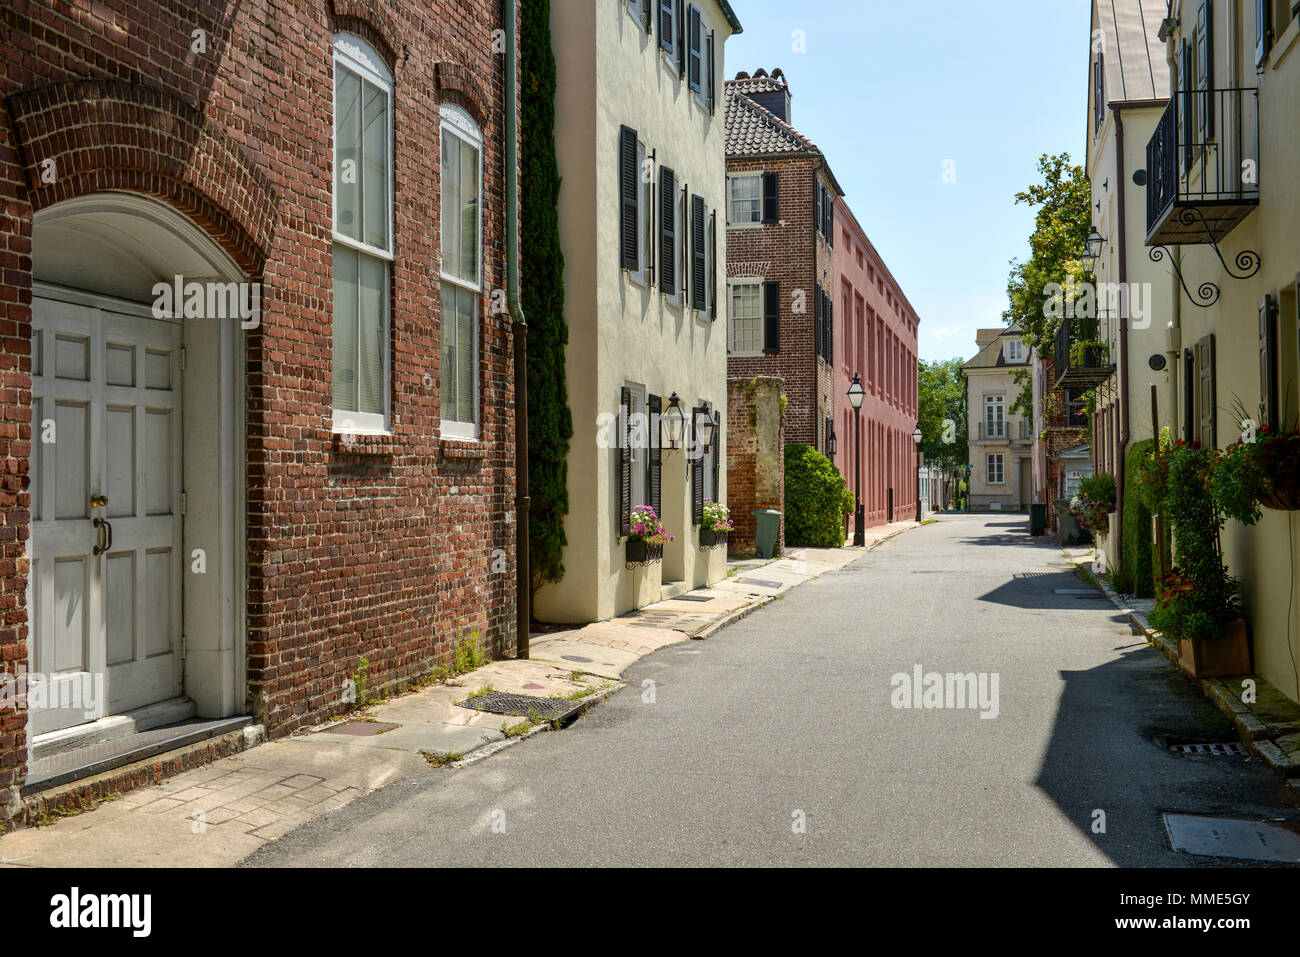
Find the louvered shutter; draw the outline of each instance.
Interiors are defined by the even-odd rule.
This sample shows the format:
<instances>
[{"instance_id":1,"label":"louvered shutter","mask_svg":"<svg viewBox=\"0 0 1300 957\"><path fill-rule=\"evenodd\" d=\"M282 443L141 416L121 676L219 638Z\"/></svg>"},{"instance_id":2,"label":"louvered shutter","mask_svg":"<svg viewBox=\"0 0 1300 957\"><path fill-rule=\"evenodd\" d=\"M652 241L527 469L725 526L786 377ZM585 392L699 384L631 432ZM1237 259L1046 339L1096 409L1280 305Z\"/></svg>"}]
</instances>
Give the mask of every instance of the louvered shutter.
<instances>
[{"instance_id":1,"label":"louvered shutter","mask_svg":"<svg viewBox=\"0 0 1300 957\"><path fill-rule=\"evenodd\" d=\"M648 33L652 33L654 17L653 9L659 0L641 0L642 4L642 22L644 30Z\"/></svg>"},{"instance_id":2,"label":"louvered shutter","mask_svg":"<svg viewBox=\"0 0 1300 957\"><path fill-rule=\"evenodd\" d=\"M1200 411L1199 417L1200 429L1200 437L1203 445L1212 448L1217 447L1216 427L1217 423L1217 408L1215 362L1215 338L1212 333L1199 340L1197 347L1197 357Z\"/></svg>"},{"instance_id":3,"label":"louvered shutter","mask_svg":"<svg viewBox=\"0 0 1300 957\"><path fill-rule=\"evenodd\" d=\"M650 395L648 399L650 446L647 458L647 482L650 504L656 514L662 518L662 450L659 438L661 425L662 400L660 396Z\"/></svg>"},{"instance_id":4,"label":"louvered shutter","mask_svg":"<svg viewBox=\"0 0 1300 957\"><path fill-rule=\"evenodd\" d=\"M820 232L822 228L822 198L823 192L820 183L814 173L813 188L815 212L814 218L815 228Z\"/></svg>"},{"instance_id":5,"label":"louvered shutter","mask_svg":"<svg viewBox=\"0 0 1300 957\"><path fill-rule=\"evenodd\" d=\"M676 51L677 69L680 76L686 72L687 51L686 36L686 24L685 7L681 0L677 0L675 5L676 17Z\"/></svg>"},{"instance_id":6,"label":"louvered shutter","mask_svg":"<svg viewBox=\"0 0 1300 957\"><path fill-rule=\"evenodd\" d=\"M1189 172L1194 162L1195 138L1195 99L1194 88L1195 80L1192 66L1193 49L1187 40L1183 40L1181 50L1180 84L1183 91L1180 104L1182 110L1180 134L1182 138L1182 161L1184 171Z\"/></svg>"},{"instance_id":7,"label":"louvered shutter","mask_svg":"<svg viewBox=\"0 0 1300 957\"><path fill-rule=\"evenodd\" d=\"M675 7L675 0L658 0L659 47L670 54L674 51L675 19L674 13Z\"/></svg>"},{"instance_id":8,"label":"louvered shutter","mask_svg":"<svg viewBox=\"0 0 1300 957\"><path fill-rule=\"evenodd\" d=\"M1197 13L1197 38L1196 71L1198 96L1197 119L1199 136L1203 143L1213 139L1214 129L1213 68L1213 13L1211 0L1202 0Z\"/></svg>"},{"instance_id":9,"label":"louvered shutter","mask_svg":"<svg viewBox=\"0 0 1300 957\"><path fill-rule=\"evenodd\" d=\"M1255 13L1256 35L1255 49L1256 53L1256 67L1262 66L1269 52L1271 27L1271 12L1272 0L1255 0Z\"/></svg>"},{"instance_id":10,"label":"louvered shutter","mask_svg":"<svg viewBox=\"0 0 1300 957\"><path fill-rule=\"evenodd\" d=\"M814 330L815 354L818 358L823 356L823 344L824 346L822 308L823 302L820 287L816 286L814 297Z\"/></svg>"},{"instance_id":11,"label":"louvered shutter","mask_svg":"<svg viewBox=\"0 0 1300 957\"><path fill-rule=\"evenodd\" d=\"M778 353L780 349L780 281L764 281L763 286L764 346L763 351L768 354Z\"/></svg>"},{"instance_id":12,"label":"louvered shutter","mask_svg":"<svg viewBox=\"0 0 1300 957\"><path fill-rule=\"evenodd\" d=\"M1189 348L1184 350L1184 422L1183 437L1186 442L1190 443L1194 439L1197 425L1197 408L1196 397L1197 389L1196 366L1196 355L1193 349Z\"/></svg>"},{"instance_id":13,"label":"louvered shutter","mask_svg":"<svg viewBox=\"0 0 1300 957\"><path fill-rule=\"evenodd\" d=\"M692 307L702 311L707 309L706 297L707 293L706 268L706 208L703 198L694 194L691 198L691 247L692 269Z\"/></svg>"},{"instance_id":14,"label":"louvered shutter","mask_svg":"<svg viewBox=\"0 0 1300 957\"><path fill-rule=\"evenodd\" d=\"M707 38L705 54L707 61L707 105L711 116L715 113L715 91L716 87L715 68L715 31L710 31Z\"/></svg>"},{"instance_id":15,"label":"louvered shutter","mask_svg":"<svg viewBox=\"0 0 1300 957\"><path fill-rule=\"evenodd\" d=\"M684 235L681 244L682 250L680 262L680 285L681 301L684 308L689 306L689 301L691 281L691 262L692 256L690 240L691 236L691 209L689 189L688 183L682 185L680 200L680 207L682 211Z\"/></svg>"},{"instance_id":16,"label":"louvered shutter","mask_svg":"<svg viewBox=\"0 0 1300 957\"><path fill-rule=\"evenodd\" d=\"M663 292L671 296L676 294L676 200L675 173L673 169L661 166L659 199L660 213L660 253L659 257L660 285Z\"/></svg>"},{"instance_id":17,"label":"louvered shutter","mask_svg":"<svg viewBox=\"0 0 1300 957\"><path fill-rule=\"evenodd\" d=\"M692 474L693 516L693 522L694 526L701 526L703 519L703 512L704 490L703 486L704 470L704 454L697 454L691 463ZM700 418L708 412L706 408L698 406L693 409L691 423L693 432L697 428Z\"/></svg>"},{"instance_id":18,"label":"louvered shutter","mask_svg":"<svg viewBox=\"0 0 1300 957\"><path fill-rule=\"evenodd\" d=\"M709 291L708 295L709 305L709 315L711 320L715 320L717 316L717 276L718 270L717 249L716 210L710 211L708 273Z\"/></svg>"},{"instance_id":19,"label":"louvered shutter","mask_svg":"<svg viewBox=\"0 0 1300 957\"><path fill-rule=\"evenodd\" d=\"M830 191L824 191L822 204L823 212L823 229L828 243L833 249L834 243L834 200Z\"/></svg>"},{"instance_id":20,"label":"louvered shutter","mask_svg":"<svg viewBox=\"0 0 1300 957\"><path fill-rule=\"evenodd\" d=\"M687 16L687 41L689 70L688 75L688 83L692 91L702 92L703 65L702 61L703 49L701 22L699 9L693 5L689 5Z\"/></svg>"},{"instance_id":21,"label":"louvered shutter","mask_svg":"<svg viewBox=\"0 0 1300 957\"><path fill-rule=\"evenodd\" d=\"M827 293L824 319L826 340L826 357L828 364L834 365L834 315L833 298Z\"/></svg>"},{"instance_id":22,"label":"louvered shutter","mask_svg":"<svg viewBox=\"0 0 1300 957\"><path fill-rule=\"evenodd\" d=\"M1271 296L1266 295L1260 302L1259 311L1260 425L1266 425L1272 430L1280 429L1279 404L1278 356L1276 307Z\"/></svg>"},{"instance_id":23,"label":"louvered shutter","mask_svg":"<svg viewBox=\"0 0 1300 957\"><path fill-rule=\"evenodd\" d=\"M720 488L720 460L723 452L722 437L722 423L720 413L715 411L713 418L714 423L713 454L712 466L713 470L712 484L714 501L720 503L724 501Z\"/></svg>"},{"instance_id":24,"label":"louvered shutter","mask_svg":"<svg viewBox=\"0 0 1300 957\"><path fill-rule=\"evenodd\" d=\"M626 536L630 533L631 491L632 486L630 420L632 402L630 389L624 387L621 391L618 427L619 432L620 490L620 535Z\"/></svg>"},{"instance_id":25,"label":"louvered shutter","mask_svg":"<svg viewBox=\"0 0 1300 957\"><path fill-rule=\"evenodd\" d=\"M637 161L637 131L622 125L620 132L620 260L622 268L635 271L639 268L638 221L639 171Z\"/></svg>"},{"instance_id":26,"label":"louvered shutter","mask_svg":"<svg viewBox=\"0 0 1300 957\"><path fill-rule=\"evenodd\" d=\"M767 223L776 223L779 218L779 173L763 173L762 178L762 193L763 197L762 214L762 222Z\"/></svg>"}]
</instances>

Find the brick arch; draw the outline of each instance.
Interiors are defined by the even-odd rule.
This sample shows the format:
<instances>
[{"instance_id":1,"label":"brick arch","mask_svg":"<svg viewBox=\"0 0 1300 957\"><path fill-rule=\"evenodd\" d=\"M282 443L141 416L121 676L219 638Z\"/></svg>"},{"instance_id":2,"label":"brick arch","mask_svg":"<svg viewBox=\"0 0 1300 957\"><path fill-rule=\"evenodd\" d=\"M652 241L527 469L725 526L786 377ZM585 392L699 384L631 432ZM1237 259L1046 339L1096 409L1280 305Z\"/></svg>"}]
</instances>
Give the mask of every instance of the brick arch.
<instances>
[{"instance_id":1,"label":"brick arch","mask_svg":"<svg viewBox=\"0 0 1300 957\"><path fill-rule=\"evenodd\" d=\"M485 131L489 121L488 98L485 92L471 71L462 64L451 60L440 60L435 65L435 74L439 101L455 103L467 109L480 128Z\"/></svg>"},{"instance_id":2,"label":"brick arch","mask_svg":"<svg viewBox=\"0 0 1300 957\"><path fill-rule=\"evenodd\" d=\"M159 197L191 218L209 233L251 277L259 278L271 246L277 197L267 178L226 133L191 105L164 91L124 81L81 79L53 83L15 93L7 99L34 212L73 197L106 190L125 190Z\"/></svg>"},{"instance_id":3,"label":"brick arch","mask_svg":"<svg viewBox=\"0 0 1300 957\"><path fill-rule=\"evenodd\" d=\"M405 47L399 38L403 35L386 9L388 0L331 0L332 27L335 32L350 32L358 35L374 46L396 76L400 60L404 59Z\"/></svg>"}]
</instances>

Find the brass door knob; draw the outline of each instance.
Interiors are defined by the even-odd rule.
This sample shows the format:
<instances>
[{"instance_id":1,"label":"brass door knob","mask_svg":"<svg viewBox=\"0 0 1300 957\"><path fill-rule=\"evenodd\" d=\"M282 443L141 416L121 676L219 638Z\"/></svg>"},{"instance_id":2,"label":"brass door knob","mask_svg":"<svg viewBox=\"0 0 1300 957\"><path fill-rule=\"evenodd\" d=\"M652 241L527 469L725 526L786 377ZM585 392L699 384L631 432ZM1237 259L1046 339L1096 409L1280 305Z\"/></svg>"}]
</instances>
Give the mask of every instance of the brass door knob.
<instances>
[{"instance_id":1,"label":"brass door knob","mask_svg":"<svg viewBox=\"0 0 1300 957\"><path fill-rule=\"evenodd\" d=\"M105 495L94 495L90 500L90 506L93 508L106 506L109 503Z\"/></svg>"}]
</instances>

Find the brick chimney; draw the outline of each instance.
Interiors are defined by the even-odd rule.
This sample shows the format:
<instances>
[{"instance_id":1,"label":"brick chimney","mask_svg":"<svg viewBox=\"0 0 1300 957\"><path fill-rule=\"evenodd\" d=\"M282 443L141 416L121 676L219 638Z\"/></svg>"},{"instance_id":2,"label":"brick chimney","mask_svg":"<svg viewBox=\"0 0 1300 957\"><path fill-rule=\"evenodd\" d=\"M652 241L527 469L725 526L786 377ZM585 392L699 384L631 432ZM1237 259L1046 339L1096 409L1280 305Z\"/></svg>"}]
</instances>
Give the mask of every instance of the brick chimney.
<instances>
[{"instance_id":1,"label":"brick chimney","mask_svg":"<svg viewBox=\"0 0 1300 957\"><path fill-rule=\"evenodd\" d=\"M762 86L771 86L771 89L759 89L748 94L749 98L788 124L792 125L791 100L791 93L783 71L779 68L774 69L770 75L761 68L752 75L754 80L765 79L770 82Z\"/></svg>"}]
</instances>

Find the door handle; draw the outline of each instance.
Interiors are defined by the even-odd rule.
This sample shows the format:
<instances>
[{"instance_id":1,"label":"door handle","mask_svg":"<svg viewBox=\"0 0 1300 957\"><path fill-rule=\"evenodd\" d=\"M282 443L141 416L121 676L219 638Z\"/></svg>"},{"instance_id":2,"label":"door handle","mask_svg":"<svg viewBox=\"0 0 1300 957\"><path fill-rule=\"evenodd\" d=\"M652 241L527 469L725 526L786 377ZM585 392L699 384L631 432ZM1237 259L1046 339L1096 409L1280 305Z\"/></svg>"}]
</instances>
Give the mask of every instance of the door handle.
<instances>
[{"instance_id":1,"label":"door handle","mask_svg":"<svg viewBox=\"0 0 1300 957\"><path fill-rule=\"evenodd\" d=\"M97 517L93 520L93 524L97 531L97 543L93 549L93 554L97 556L111 549L113 540L112 529L111 523L106 519Z\"/></svg>"}]
</instances>

